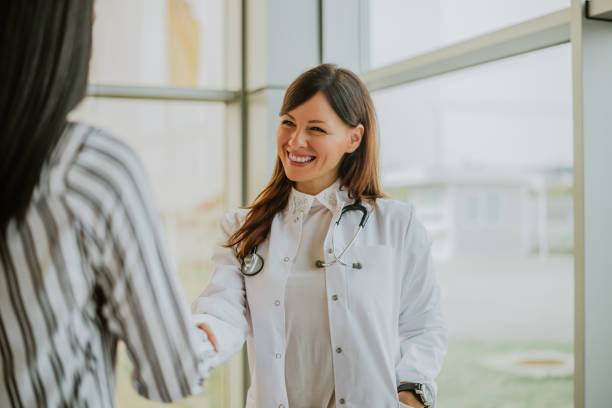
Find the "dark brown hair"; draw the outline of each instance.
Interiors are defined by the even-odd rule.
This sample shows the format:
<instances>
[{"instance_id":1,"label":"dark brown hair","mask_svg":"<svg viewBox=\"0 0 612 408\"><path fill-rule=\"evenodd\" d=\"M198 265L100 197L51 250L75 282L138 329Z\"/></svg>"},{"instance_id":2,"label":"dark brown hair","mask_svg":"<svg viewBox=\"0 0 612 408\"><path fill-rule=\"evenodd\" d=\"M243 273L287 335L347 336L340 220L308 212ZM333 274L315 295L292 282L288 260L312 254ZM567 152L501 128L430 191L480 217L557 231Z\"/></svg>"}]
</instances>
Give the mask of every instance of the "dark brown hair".
<instances>
[{"instance_id":1,"label":"dark brown hair","mask_svg":"<svg viewBox=\"0 0 612 408\"><path fill-rule=\"evenodd\" d=\"M322 64L303 73L290 85L285 94L280 115L286 114L302 104L319 92L324 94L332 108L345 124L351 127L364 126L364 131L360 145L354 152L345 154L340 165L338 175L341 180L341 187L348 189L350 198L358 200L371 201L384 196L381 190L378 171L378 149L376 116L372 100L364 83L351 71L329 64ZM251 252L253 248L266 239L275 215L286 207L294 183L286 177L280 158L277 159L273 175L268 185L255 199L252 204L246 207L249 211L243 224L224 244L228 247L234 247L238 257L242 258Z\"/></svg>"}]
</instances>

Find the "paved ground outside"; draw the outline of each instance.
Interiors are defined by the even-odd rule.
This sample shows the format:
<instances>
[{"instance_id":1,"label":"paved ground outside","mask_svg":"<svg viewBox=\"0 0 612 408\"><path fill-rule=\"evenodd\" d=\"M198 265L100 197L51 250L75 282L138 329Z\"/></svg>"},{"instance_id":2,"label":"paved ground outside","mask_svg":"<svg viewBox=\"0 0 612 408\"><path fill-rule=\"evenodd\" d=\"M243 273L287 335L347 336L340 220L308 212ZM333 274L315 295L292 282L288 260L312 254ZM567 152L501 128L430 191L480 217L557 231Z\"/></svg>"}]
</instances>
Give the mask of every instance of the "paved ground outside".
<instances>
[{"instance_id":1,"label":"paved ground outside","mask_svg":"<svg viewBox=\"0 0 612 408\"><path fill-rule=\"evenodd\" d=\"M572 256L552 256L547 259L533 258L514 259L496 258L474 258L435 263L441 288L443 308L451 336L458 338L491 339L556 340L573 340L574 296L573 271L573 260Z\"/></svg>"}]
</instances>

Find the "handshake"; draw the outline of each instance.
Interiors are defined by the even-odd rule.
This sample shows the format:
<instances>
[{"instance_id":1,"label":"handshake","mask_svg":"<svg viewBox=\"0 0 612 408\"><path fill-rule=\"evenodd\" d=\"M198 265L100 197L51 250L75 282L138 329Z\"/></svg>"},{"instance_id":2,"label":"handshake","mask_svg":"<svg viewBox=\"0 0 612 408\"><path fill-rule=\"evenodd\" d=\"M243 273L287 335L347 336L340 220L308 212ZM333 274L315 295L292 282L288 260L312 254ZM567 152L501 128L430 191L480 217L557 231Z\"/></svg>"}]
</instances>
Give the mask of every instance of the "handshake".
<instances>
[{"instance_id":1,"label":"handshake","mask_svg":"<svg viewBox=\"0 0 612 408\"><path fill-rule=\"evenodd\" d=\"M196 326L200 329L205 332L215 351L216 352L218 352L218 343L217 339L215 335L211 329L207 324L202 322L203 323L197 323Z\"/></svg>"}]
</instances>

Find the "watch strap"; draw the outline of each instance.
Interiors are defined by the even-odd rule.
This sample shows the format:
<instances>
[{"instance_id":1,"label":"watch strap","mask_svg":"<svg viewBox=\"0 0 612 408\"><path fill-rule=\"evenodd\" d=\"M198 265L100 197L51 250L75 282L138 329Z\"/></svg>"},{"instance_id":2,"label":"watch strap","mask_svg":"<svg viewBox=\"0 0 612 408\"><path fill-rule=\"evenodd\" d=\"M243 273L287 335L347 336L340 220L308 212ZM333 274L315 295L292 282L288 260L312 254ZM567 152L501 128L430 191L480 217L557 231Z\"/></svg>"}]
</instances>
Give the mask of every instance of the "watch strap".
<instances>
[{"instance_id":1,"label":"watch strap","mask_svg":"<svg viewBox=\"0 0 612 408\"><path fill-rule=\"evenodd\" d=\"M405 382L407 383L400 384L397 388L398 393L403 391L407 391L412 393L425 407L431 406L431 401L428 401L423 390L424 385L420 383L415 383Z\"/></svg>"}]
</instances>

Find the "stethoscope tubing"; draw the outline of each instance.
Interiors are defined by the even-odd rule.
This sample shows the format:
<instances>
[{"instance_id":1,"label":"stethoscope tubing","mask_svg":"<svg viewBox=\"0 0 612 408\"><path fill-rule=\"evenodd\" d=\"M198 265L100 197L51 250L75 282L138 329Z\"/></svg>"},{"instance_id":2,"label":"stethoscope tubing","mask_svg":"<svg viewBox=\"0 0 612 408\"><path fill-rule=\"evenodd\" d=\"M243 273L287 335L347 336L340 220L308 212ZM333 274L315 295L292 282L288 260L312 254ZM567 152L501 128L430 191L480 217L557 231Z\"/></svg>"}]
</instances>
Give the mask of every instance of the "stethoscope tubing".
<instances>
[{"instance_id":1,"label":"stethoscope tubing","mask_svg":"<svg viewBox=\"0 0 612 408\"><path fill-rule=\"evenodd\" d=\"M345 206L341 210L337 220L334 224L334 228L332 234L332 254L334 259L327 263L317 259L314 265L318 268L323 268L331 266L337 263L355 269L361 269L362 265L359 262L349 265L341 259L344 255L354 244L367 222L369 215L367 208L358 200L355 203ZM358 227L357 231L347 246L343 249L339 255L336 254L335 245L335 240L336 230L339 225L343 215L350 211L359 211L363 214ZM244 257L241 264L241 273L246 277L257 275L263 269L264 261L262 257L257 252L257 246L255 246L250 254Z\"/></svg>"},{"instance_id":2,"label":"stethoscope tubing","mask_svg":"<svg viewBox=\"0 0 612 408\"><path fill-rule=\"evenodd\" d=\"M343 255L352 247L354 243L357 239L364 226L360 224L357 231L349 243L339 255L336 255L335 248L335 234L338 223L335 223L334 227L334 231L332 233L332 254L334 259L327 263L320 260L317 260L315 264L316 267L321 268L332 266L333 264L338 263L344 266L349 266L355 269L361 269L361 263L354 263L351 265L346 264L342 259Z\"/></svg>"}]
</instances>

